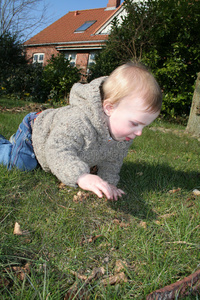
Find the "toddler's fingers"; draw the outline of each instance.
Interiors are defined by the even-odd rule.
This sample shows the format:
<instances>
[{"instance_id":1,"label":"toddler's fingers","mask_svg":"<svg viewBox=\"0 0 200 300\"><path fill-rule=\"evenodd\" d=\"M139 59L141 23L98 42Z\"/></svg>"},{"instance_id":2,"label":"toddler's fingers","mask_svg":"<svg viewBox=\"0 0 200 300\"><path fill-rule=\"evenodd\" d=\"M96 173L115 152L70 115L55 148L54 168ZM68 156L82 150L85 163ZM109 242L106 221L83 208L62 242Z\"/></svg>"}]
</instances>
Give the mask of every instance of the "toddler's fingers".
<instances>
[{"instance_id":1,"label":"toddler's fingers","mask_svg":"<svg viewBox=\"0 0 200 300\"><path fill-rule=\"evenodd\" d=\"M126 194L123 190L119 189L118 190L122 196L122 194Z\"/></svg>"},{"instance_id":2,"label":"toddler's fingers","mask_svg":"<svg viewBox=\"0 0 200 300\"><path fill-rule=\"evenodd\" d=\"M102 191L97 188L92 189L92 191L100 198L104 197L103 196L102 192L100 192Z\"/></svg>"}]
</instances>

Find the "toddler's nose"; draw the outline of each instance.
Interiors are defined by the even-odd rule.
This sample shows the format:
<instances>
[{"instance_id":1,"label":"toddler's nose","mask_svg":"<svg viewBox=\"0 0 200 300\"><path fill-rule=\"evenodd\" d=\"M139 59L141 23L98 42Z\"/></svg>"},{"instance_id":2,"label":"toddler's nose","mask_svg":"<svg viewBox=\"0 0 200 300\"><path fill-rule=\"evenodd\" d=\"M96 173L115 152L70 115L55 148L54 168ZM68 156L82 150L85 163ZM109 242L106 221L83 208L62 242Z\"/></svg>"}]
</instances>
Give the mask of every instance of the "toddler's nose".
<instances>
[{"instance_id":1,"label":"toddler's nose","mask_svg":"<svg viewBox=\"0 0 200 300\"><path fill-rule=\"evenodd\" d=\"M133 133L137 136L141 136L142 134L142 129L139 129L137 130Z\"/></svg>"}]
</instances>

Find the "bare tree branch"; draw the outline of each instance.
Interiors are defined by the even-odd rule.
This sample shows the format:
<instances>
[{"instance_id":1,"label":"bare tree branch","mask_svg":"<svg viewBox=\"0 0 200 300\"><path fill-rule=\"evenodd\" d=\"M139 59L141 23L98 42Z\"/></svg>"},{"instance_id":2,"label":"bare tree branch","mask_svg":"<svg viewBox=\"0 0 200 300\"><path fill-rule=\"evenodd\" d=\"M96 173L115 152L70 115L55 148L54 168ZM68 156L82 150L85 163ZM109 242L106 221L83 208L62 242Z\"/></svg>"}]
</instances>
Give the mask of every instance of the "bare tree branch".
<instances>
[{"instance_id":1,"label":"bare tree branch","mask_svg":"<svg viewBox=\"0 0 200 300\"><path fill-rule=\"evenodd\" d=\"M26 39L33 31L45 21L46 24L47 17L46 19L47 6L43 0L0 0L0 35L4 35L8 31L12 33L12 34L16 34L22 36Z\"/></svg>"}]
</instances>

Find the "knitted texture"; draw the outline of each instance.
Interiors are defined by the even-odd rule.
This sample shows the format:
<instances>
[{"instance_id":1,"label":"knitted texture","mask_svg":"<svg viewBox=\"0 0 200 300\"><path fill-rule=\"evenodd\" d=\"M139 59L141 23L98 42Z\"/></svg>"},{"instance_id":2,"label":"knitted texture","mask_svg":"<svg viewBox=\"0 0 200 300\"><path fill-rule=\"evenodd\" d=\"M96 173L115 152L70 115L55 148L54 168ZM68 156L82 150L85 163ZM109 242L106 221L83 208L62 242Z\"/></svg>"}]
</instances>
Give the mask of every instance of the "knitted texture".
<instances>
[{"instance_id":1,"label":"knitted texture","mask_svg":"<svg viewBox=\"0 0 200 300\"><path fill-rule=\"evenodd\" d=\"M119 174L124 158L127 154L131 142L120 142L110 139L110 136L107 124L107 120L102 107L102 103L100 93L100 86L105 79L105 76L92 81L88 84L75 83L70 91L70 105L56 109L48 109L39 114L34 123L32 138L34 151L38 161L42 168L46 171L50 171L63 183L70 186L77 186L76 181L83 173L90 173L90 168L96 165L98 166L98 175L103 179L115 185L119 182Z\"/></svg>"}]
</instances>

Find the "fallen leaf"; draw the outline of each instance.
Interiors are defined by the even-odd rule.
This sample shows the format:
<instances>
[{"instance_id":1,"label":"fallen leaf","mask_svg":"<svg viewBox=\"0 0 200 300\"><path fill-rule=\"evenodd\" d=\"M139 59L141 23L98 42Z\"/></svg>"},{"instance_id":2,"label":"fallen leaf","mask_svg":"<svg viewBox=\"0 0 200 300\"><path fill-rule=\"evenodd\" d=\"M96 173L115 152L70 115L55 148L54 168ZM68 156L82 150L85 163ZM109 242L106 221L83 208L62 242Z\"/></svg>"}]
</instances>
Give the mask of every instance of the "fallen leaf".
<instances>
[{"instance_id":1,"label":"fallen leaf","mask_svg":"<svg viewBox=\"0 0 200 300\"><path fill-rule=\"evenodd\" d=\"M14 228L13 234L16 235L27 235L31 233L27 230L22 231L20 226L18 222L16 222Z\"/></svg>"},{"instance_id":2,"label":"fallen leaf","mask_svg":"<svg viewBox=\"0 0 200 300\"><path fill-rule=\"evenodd\" d=\"M136 175L141 176L143 175L143 172L137 172Z\"/></svg>"},{"instance_id":3,"label":"fallen leaf","mask_svg":"<svg viewBox=\"0 0 200 300\"><path fill-rule=\"evenodd\" d=\"M59 185L59 189L65 189L66 187L66 185L65 184L61 182Z\"/></svg>"},{"instance_id":4,"label":"fallen leaf","mask_svg":"<svg viewBox=\"0 0 200 300\"><path fill-rule=\"evenodd\" d=\"M13 270L16 274L18 278L22 281L25 279L26 274L30 274L30 265L29 263L25 263L27 264L23 267L19 266L13 266L12 268Z\"/></svg>"},{"instance_id":5,"label":"fallen leaf","mask_svg":"<svg viewBox=\"0 0 200 300\"><path fill-rule=\"evenodd\" d=\"M180 191L181 189L182 188L179 188L175 189L169 190L169 193L175 193Z\"/></svg>"},{"instance_id":6,"label":"fallen leaf","mask_svg":"<svg viewBox=\"0 0 200 300\"><path fill-rule=\"evenodd\" d=\"M129 223L125 223L118 220L119 219L114 219L113 222L114 224L118 225L123 228L123 227L127 227L131 225Z\"/></svg>"},{"instance_id":7,"label":"fallen leaf","mask_svg":"<svg viewBox=\"0 0 200 300\"><path fill-rule=\"evenodd\" d=\"M70 270L70 273L79 279L83 280L84 282L87 278L87 276L85 275L83 275L79 273L72 270Z\"/></svg>"},{"instance_id":8,"label":"fallen leaf","mask_svg":"<svg viewBox=\"0 0 200 300\"><path fill-rule=\"evenodd\" d=\"M114 272L115 273L119 273L123 270L126 269L127 265L128 266L126 262L127 261L117 260L115 265Z\"/></svg>"},{"instance_id":9,"label":"fallen leaf","mask_svg":"<svg viewBox=\"0 0 200 300\"><path fill-rule=\"evenodd\" d=\"M200 195L200 191L198 189L194 189L192 193L193 193L193 195L199 196Z\"/></svg>"},{"instance_id":10,"label":"fallen leaf","mask_svg":"<svg viewBox=\"0 0 200 300\"><path fill-rule=\"evenodd\" d=\"M186 207L189 208L195 206L195 203L193 201L189 203Z\"/></svg>"},{"instance_id":11,"label":"fallen leaf","mask_svg":"<svg viewBox=\"0 0 200 300\"><path fill-rule=\"evenodd\" d=\"M87 200L87 199L90 195L90 193L86 193L81 191L77 191L79 192L75 195L74 194L73 201L77 203L77 202L81 202L85 200Z\"/></svg>"},{"instance_id":12,"label":"fallen leaf","mask_svg":"<svg viewBox=\"0 0 200 300\"><path fill-rule=\"evenodd\" d=\"M5 278L1 277L0 278L0 288L4 288L8 286L10 283L10 281Z\"/></svg>"},{"instance_id":13,"label":"fallen leaf","mask_svg":"<svg viewBox=\"0 0 200 300\"><path fill-rule=\"evenodd\" d=\"M165 219L170 217L176 215L175 213L170 213L166 214L159 216L161 218Z\"/></svg>"},{"instance_id":14,"label":"fallen leaf","mask_svg":"<svg viewBox=\"0 0 200 300\"><path fill-rule=\"evenodd\" d=\"M99 238L104 236L100 234L100 235L93 236L87 239L83 238L81 242L81 244L87 243L91 243L96 241L98 238Z\"/></svg>"},{"instance_id":15,"label":"fallen leaf","mask_svg":"<svg viewBox=\"0 0 200 300\"><path fill-rule=\"evenodd\" d=\"M22 235L22 231L18 222L16 222L14 228L13 234L18 235Z\"/></svg>"},{"instance_id":16,"label":"fallen leaf","mask_svg":"<svg viewBox=\"0 0 200 300\"><path fill-rule=\"evenodd\" d=\"M143 221L140 221L139 226L145 229L147 228L147 223Z\"/></svg>"},{"instance_id":17,"label":"fallen leaf","mask_svg":"<svg viewBox=\"0 0 200 300\"><path fill-rule=\"evenodd\" d=\"M156 219L155 224L160 225L161 223L161 222L157 220Z\"/></svg>"},{"instance_id":18,"label":"fallen leaf","mask_svg":"<svg viewBox=\"0 0 200 300\"><path fill-rule=\"evenodd\" d=\"M126 282L128 281L126 276L124 272L120 272L120 273L115 274L117 275L112 275L107 278L101 280L101 283L105 286L109 285L113 285L121 283Z\"/></svg>"},{"instance_id":19,"label":"fallen leaf","mask_svg":"<svg viewBox=\"0 0 200 300\"><path fill-rule=\"evenodd\" d=\"M85 300L89 300L90 298L89 292L86 288L86 287L79 288L81 287L79 287L77 282L74 282L74 283L70 288L64 298L64 300L81 300L79 299Z\"/></svg>"},{"instance_id":20,"label":"fallen leaf","mask_svg":"<svg viewBox=\"0 0 200 300\"><path fill-rule=\"evenodd\" d=\"M94 279L98 279L100 277L104 275L105 271L103 267L99 267L101 268L94 268L92 271L91 275L87 276L82 274L80 274L77 272L70 270L71 275L72 274L79 279L85 281L85 283L87 283Z\"/></svg>"}]
</instances>

